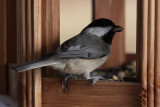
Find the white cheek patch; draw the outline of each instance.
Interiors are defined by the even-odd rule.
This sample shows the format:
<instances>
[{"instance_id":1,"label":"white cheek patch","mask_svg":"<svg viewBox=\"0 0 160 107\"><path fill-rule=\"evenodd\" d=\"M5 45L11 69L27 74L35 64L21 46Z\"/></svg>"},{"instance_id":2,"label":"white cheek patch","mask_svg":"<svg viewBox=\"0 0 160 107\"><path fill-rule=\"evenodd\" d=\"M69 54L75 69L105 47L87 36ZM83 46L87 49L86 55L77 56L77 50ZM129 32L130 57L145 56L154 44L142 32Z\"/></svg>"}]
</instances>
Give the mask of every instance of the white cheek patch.
<instances>
[{"instance_id":1,"label":"white cheek patch","mask_svg":"<svg viewBox=\"0 0 160 107\"><path fill-rule=\"evenodd\" d=\"M97 35L98 37L102 37L103 36L107 33L113 28L111 27L93 27L91 28L87 28L85 32L85 33L94 34L92 35Z\"/></svg>"}]
</instances>

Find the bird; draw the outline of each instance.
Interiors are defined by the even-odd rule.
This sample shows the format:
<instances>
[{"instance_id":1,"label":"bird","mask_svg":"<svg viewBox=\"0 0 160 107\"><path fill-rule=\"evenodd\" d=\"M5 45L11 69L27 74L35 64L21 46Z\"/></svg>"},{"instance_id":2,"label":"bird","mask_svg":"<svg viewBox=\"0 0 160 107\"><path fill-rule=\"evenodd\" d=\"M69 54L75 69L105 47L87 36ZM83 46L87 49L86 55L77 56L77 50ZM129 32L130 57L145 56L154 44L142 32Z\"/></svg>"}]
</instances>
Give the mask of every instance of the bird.
<instances>
[{"instance_id":1,"label":"bird","mask_svg":"<svg viewBox=\"0 0 160 107\"><path fill-rule=\"evenodd\" d=\"M48 66L65 74L67 74L63 77L62 84L62 88L65 89L68 87L68 80L74 75L82 75L84 79L89 80L93 80L93 86L95 86L96 81L101 80L99 79L104 79L101 75L95 76L90 76L90 73L105 63L108 59L111 54L112 48L112 46L111 48L113 38L116 32L120 32L124 29L122 27L114 24L114 22L109 19L103 18L99 18L101 19L97 19L92 22L87 26L77 35L69 39L63 43L55 49L52 50L43 58L30 62L16 66L15 65L12 69L17 72L22 72L33 69Z\"/></svg>"}]
</instances>

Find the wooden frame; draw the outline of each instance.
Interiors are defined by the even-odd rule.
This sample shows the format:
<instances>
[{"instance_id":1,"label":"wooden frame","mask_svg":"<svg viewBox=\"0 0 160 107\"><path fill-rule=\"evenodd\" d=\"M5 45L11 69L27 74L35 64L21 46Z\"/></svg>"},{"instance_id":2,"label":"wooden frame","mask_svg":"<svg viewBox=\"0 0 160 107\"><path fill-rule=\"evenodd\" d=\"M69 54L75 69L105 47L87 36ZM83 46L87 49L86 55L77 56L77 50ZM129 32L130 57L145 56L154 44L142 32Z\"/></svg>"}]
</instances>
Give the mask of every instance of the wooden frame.
<instances>
[{"instance_id":1,"label":"wooden frame","mask_svg":"<svg viewBox=\"0 0 160 107\"><path fill-rule=\"evenodd\" d=\"M123 106L140 106L140 104L137 100L138 94L141 102L142 107L160 107L160 83L159 85L160 77L160 46L160 0L137 0L137 71L138 81L142 83L135 83L120 83L118 82L112 83L101 81L97 83L95 88L91 86L91 82L87 81L70 81L69 88L66 93L63 93L61 89L61 83L59 78L43 78L42 80L41 70L39 69L34 70L34 72L21 73L18 78L19 80L18 84L19 94L19 99L18 97L20 107L31 106L39 107L44 106L51 106L55 103L55 106L66 106L64 105L73 106ZM18 64L35 59L39 58L41 55L41 51L47 47L47 51L52 47L59 45L59 0L50 0L46 1L42 0L27 0L29 1L21 0L17 0L17 28L18 50L17 54L18 60ZM124 104L123 98L127 99L131 103ZM48 19L52 20L52 23L49 23ZM95 101L96 99L97 103L90 103ZM50 72L44 75L50 75ZM103 96L101 92L106 93ZM42 50L41 48L41 44L43 44ZM53 102L50 98L54 98ZM105 97L106 94L110 97ZM61 101L65 104L60 104ZM125 92L129 94L124 95ZM42 36L42 34L47 36ZM2 46L5 48L5 45ZM114 96L114 98L110 96Z\"/></svg>"},{"instance_id":2,"label":"wooden frame","mask_svg":"<svg viewBox=\"0 0 160 107\"><path fill-rule=\"evenodd\" d=\"M54 41L59 41L59 0L46 0L48 1L42 0L33 0L35 1L30 0L24 1L26 0L17 0L17 42L17 63L19 64L23 63L40 58L41 56L41 51L44 56L48 50L52 48L57 46L59 43ZM18 74L18 102L20 107L31 106L37 107L41 107L42 105L42 101L41 82L42 78L41 69L36 69L31 71ZM40 45L43 44L43 46ZM45 74L48 75L48 73Z\"/></svg>"},{"instance_id":3,"label":"wooden frame","mask_svg":"<svg viewBox=\"0 0 160 107\"><path fill-rule=\"evenodd\" d=\"M125 83L117 82L111 83L109 82L99 81L96 83L96 87L93 87L91 82L90 81L78 80L70 81L69 88L65 93L62 91L61 86L61 79L59 78L52 78L46 77L42 79L42 94L43 98L42 100L42 104L44 107L57 106L64 106L62 107L69 106L98 106L96 107L103 106L117 106L121 107L128 106L136 106L136 107L140 106L140 102L137 100L141 89L140 83ZM106 6L105 3L109 2L106 0L99 0L95 0L94 4L99 7L97 7L97 10L94 8L97 13L96 15L95 13L95 18L97 18L102 17L100 13L97 12L102 8L103 10ZM114 19L118 23L123 26L124 26L124 22L122 20L118 20ZM119 5L119 3L123 3L121 4L124 5L124 0L119 1L115 2L114 1L115 5ZM107 17L114 18L114 16L110 15L107 11L108 15L104 16L106 15L104 13L103 17ZM125 60L120 60L119 59L120 63L116 65L119 65ZM104 1L106 1L105 2L103 6L100 7L100 3L103 4ZM118 37L122 37L121 39L125 38L122 35ZM121 45L120 49L122 49L124 45ZM127 102L130 102L125 104L126 100L123 99L127 99ZM122 53L125 51L121 51L121 54L126 55ZM118 13L121 14L123 18L123 13ZM118 8L122 10L125 8ZM119 42L123 43L123 40ZM116 40L118 41L120 38Z\"/></svg>"},{"instance_id":4,"label":"wooden frame","mask_svg":"<svg viewBox=\"0 0 160 107\"><path fill-rule=\"evenodd\" d=\"M140 83L119 82L113 82L99 81L97 82L95 87L94 88L91 81L79 80L73 80L69 81L69 89L64 93L61 87L61 80L57 78L43 78L43 86L42 84L43 97L42 101L43 107L52 107L53 105L57 107L73 107L78 106L93 107L91 106L98 107L103 107L101 106L107 107L111 106L118 107L138 107L140 106L140 102L138 100L138 94L140 91Z\"/></svg>"},{"instance_id":5,"label":"wooden frame","mask_svg":"<svg viewBox=\"0 0 160 107\"><path fill-rule=\"evenodd\" d=\"M48 21L48 19L59 22L59 12L58 10L59 6L59 0L53 0L56 2L48 1L34 0L34 2L21 0L17 0L17 13L18 19L17 23L18 27L17 29L18 35L17 40L18 38L18 63L23 63L26 61L33 60L37 54L40 58L41 44L42 43L44 43L42 48L53 46L53 44L52 43L59 40L58 35L59 37L59 33L55 33L52 31L59 32L59 27L55 28L54 26L56 26L60 25L58 23L55 25L55 23L51 24ZM43 90L41 94L41 73L35 70L33 74L28 72L26 73L19 74L19 106L29 106L33 105L38 107L47 105L48 101L45 92L47 92L49 96L54 90L58 85L58 89L61 94L65 94L60 98L66 98L65 93L62 93L61 86L61 82L56 82L61 80L60 79L50 78L46 78L42 79L42 88ZM118 95L117 90L112 90L112 94L118 100L113 101L114 105L129 106L134 105L138 106L139 104L137 101L140 85L135 83L131 84L125 83L116 83L114 84L106 82L101 81L96 84L96 88L91 87L91 89L93 92L98 89L105 93L107 94L105 95L110 95L111 91L110 90L106 90L106 88L102 88L104 84L104 86L108 86L115 87L119 90L118 86L125 86L125 89L129 89L128 93L125 97L130 103L126 104L120 99L124 98L124 94L119 94ZM75 87L77 86L86 87L87 90L91 85L91 83L87 81L72 81L70 87L71 85L72 89L78 92L83 93L82 90L77 90L81 88ZM89 102L94 100L95 99L90 100L86 100L82 98L86 96L82 93L81 97L76 99L75 101ZM76 93L71 96L71 101L70 105L74 106L75 105L83 105L81 104L72 104L73 96L77 95ZM41 25L41 10L40 11L41 6L41 3L43 3L42 8L43 20ZM56 96L55 98L55 102L50 101L49 105L57 104L58 107L58 103L56 103ZM42 24L43 26L42 34L46 35L46 37L41 36L40 29L41 31L41 26ZM55 88L50 84L55 82L57 84ZM50 92L45 91L46 87L50 90L51 88ZM51 15L50 13L55 10L55 14ZM101 104L107 106L109 102L107 103L103 103ZM57 99L57 102L62 102L62 100ZM136 87L137 90L135 90L131 87ZM94 97L100 98L102 98L95 95ZM44 39L41 43L41 37ZM123 89L120 91L124 93L124 90ZM95 103L92 105L96 105L99 103ZM89 87L87 87L87 84L90 84ZM53 36L57 38L58 39L54 39ZM71 92L67 94L70 96ZM33 50L27 50L31 48ZM105 99L101 101L105 101L107 99ZM51 41L47 40L50 38ZM39 91L36 93L37 89ZM93 97L93 96L88 97L90 98ZM33 81L33 84L30 82ZM88 103L89 105L92 103ZM51 35L47 35L50 34L51 32ZM32 10L29 9L31 8ZM42 94L43 96L40 95Z\"/></svg>"}]
</instances>

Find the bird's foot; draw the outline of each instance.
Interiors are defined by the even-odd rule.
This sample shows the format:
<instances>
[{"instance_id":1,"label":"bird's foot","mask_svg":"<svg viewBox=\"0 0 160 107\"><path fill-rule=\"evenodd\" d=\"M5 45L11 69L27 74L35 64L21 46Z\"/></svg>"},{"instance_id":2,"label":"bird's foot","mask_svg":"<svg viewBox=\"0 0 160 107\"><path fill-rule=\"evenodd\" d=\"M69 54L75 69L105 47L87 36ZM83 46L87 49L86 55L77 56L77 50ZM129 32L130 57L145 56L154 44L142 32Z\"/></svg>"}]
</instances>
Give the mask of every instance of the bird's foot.
<instances>
[{"instance_id":1,"label":"bird's foot","mask_svg":"<svg viewBox=\"0 0 160 107\"><path fill-rule=\"evenodd\" d=\"M95 87L96 82L99 80L104 80L104 78L100 75L96 76L92 76L89 78L93 80L93 86Z\"/></svg>"},{"instance_id":2,"label":"bird's foot","mask_svg":"<svg viewBox=\"0 0 160 107\"><path fill-rule=\"evenodd\" d=\"M68 87L68 81L70 78L74 78L72 77L74 76L69 74L65 76L62 81L62 88L64 92Z\"/></svg>"}]
</instances>

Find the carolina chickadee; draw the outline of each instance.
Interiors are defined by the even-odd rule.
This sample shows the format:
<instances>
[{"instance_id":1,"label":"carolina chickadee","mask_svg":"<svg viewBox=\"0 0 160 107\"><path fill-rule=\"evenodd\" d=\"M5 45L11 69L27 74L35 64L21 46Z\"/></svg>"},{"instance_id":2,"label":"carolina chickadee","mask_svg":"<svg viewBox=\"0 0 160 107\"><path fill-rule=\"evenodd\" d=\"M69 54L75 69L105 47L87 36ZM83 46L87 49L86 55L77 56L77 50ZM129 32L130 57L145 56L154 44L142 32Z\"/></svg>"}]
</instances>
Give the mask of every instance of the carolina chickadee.
<instances>
[{"instance_id":1,"label":"carolina chickadee","mask_svg":"<svg viewBox=\"0 0 160 107\"><path fill-rule=\"evenodd\" d=\"M41 67L48 66L52 67L52 68L60 71L61 72L69 74L79 75L83 74L84 78L88 80L88 79L92 79L93 81L93 85L95 85L96 81L104 78L100 76L90 76L90 72L94 70L104 64L109 57L111 53L111 45L113 37L116 32L120 32L122 31L122 27L118 26L115 25L111 20L102 18L96 20L91 23L86 27L77 35L70 39L66 41L57 48L53 50L44 58L31 62L13 67L12 69L18 72L22 72L33 69ZM70 75L65 77L62 85L64 89L65 88L67 87L67 81L70 76Z\"/></svg>"}]
</instances>

